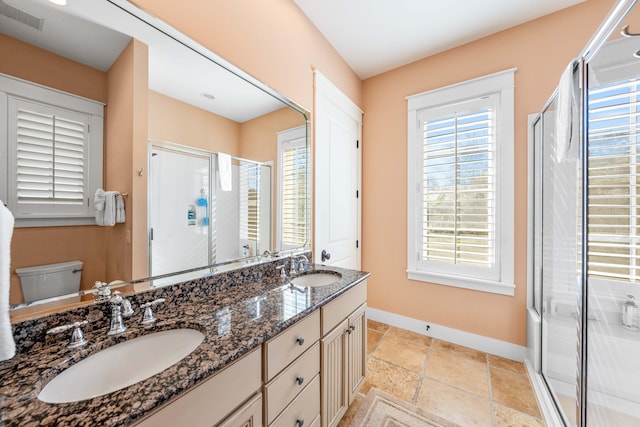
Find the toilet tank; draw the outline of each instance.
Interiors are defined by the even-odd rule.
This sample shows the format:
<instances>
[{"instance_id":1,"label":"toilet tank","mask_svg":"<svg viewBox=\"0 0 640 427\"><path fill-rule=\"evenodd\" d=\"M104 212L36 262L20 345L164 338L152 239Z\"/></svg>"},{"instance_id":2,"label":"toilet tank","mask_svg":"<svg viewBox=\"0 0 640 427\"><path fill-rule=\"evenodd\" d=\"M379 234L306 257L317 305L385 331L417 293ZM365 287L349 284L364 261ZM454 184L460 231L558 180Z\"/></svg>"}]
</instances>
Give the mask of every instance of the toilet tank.
<instances>
[{"instance_id":1,"label":"toilet tank","mask_svg":"<svg viewBox=\"0 0 640 427\"><path fill-rule=\"evenodd\" d=\"M16 273L19 277L25 303L36 300L75 293L79 291L82 268L83 264L81 260L61 263L42 265L15 269Z\"/></svg>"}]
</instances>

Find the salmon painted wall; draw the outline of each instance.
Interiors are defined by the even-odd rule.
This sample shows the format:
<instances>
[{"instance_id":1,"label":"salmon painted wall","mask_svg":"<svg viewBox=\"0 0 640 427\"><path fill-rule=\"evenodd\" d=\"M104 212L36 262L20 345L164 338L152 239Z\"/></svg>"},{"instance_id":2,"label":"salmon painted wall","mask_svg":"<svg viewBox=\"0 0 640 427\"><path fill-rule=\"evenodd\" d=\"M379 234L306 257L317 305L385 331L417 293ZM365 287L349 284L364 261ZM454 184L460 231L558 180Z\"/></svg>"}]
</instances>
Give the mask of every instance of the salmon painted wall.
<instances>
[{"instance_id":1,"label":"salmon painted wall","mask_svg":"<svg viewBox=\"0 0 640 427\"><path fill-rule=\"evenodd\" d=\"M114 280L129 280L134 277L132 271L132 245L127 236L131 234L134 222L132 200L136 195L133 191L133 153L135 120L142 120L146 124L146 116L136 116L135 98L136 86L141 83L145 89L148 85L145 68L144 81L138 83L136 73L139 59L139 50L144 50L144 56L142 60L146 62L146 46L133 39L108 70L109 89L108 94L108 117L106 128L104 172L105 176L104 189L128 193L124 200L126 209L126 223L116 225L107 229L107 239L106 270L108 274L104 280L108 282Z\"/></svg>"},{"instance_id":2,"label":"salmon painted wall","mask_svg":"<svg viewBox=\"0 0 640 427\"><path fill-rule=\"evenodd\" d=\"M363 88L364 123L363 150L363 269L373 272L368 284L368 303L370 307L521 345L526 345L527 181L527 116L541 109L557 85L562 71L588 41L613 4L613 0L592 0L468 44L382 74L364 81ZM504 296L409 280L407 276L407 109L406 96L460 82L517 66L515 77L515 230L515 297Z\"/></svg>"},{"instance_id":3,"label":"salmon painted wall","mask_svg":"<svg viewBox=\"0 0 640 427\"><path fill-rule=\"evenodd\" d=\"M177 2L170 0L133 0L136 5L170 24L233 64L297 102L310 112L313 106L313 67L317 68L359 106L362 100L361 81L342 58L295 4L293 0L212 0L208 1L194 0L184 0Z\"/></svg>"},{"instance_id":4,"label":"salmon painted wall","mask_svg":"<svg viewBox=\"0 0 640 427\"><path fill-rule=\"evenodd\" d=\"M154 91L149 91L149 140L168 142L184 145L214 152L220 151L236 156L240 156L240 124L234 121L193 106Z\"/></svg>"},{"instance_id":5,"label":"salmon painted wall","mask_svg":"<svg viewBox=\"0 0 640 427\"><path fill-rule=\"evenodd\" d=\"M77 226L73 227L41 227L15 228L11 248L10 304L22 303L23 298L19 279L15 272L16 268L78 260L84 262L81 284L82 289L90 288L94 281L105 276L105 231L97 226ZM16 39L0 34L0 50L5 58L11 58L10 61L0 61L0 73L9 75L104 103L107 99L107 75L103 72L51 53Z\"/></svg>"}]
</instances>

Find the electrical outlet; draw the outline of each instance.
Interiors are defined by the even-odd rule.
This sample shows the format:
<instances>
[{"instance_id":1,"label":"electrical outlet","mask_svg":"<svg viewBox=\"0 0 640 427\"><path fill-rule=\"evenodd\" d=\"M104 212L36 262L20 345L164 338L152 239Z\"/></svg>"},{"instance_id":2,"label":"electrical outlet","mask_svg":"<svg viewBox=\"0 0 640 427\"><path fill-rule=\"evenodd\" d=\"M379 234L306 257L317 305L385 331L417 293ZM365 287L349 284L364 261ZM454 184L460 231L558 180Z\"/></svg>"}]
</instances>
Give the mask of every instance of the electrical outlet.
<instances>
[{"instance_id":1,"label":"electrical outlet","mask_svg":"<svg viewBox=\"0 0 640 427\"><path fill-rule=\"evenodd\" d=\"M131 234L130 230L126 230L125 235L125 239L127 244L131 244Z\"/></svg>"}]
</instances>

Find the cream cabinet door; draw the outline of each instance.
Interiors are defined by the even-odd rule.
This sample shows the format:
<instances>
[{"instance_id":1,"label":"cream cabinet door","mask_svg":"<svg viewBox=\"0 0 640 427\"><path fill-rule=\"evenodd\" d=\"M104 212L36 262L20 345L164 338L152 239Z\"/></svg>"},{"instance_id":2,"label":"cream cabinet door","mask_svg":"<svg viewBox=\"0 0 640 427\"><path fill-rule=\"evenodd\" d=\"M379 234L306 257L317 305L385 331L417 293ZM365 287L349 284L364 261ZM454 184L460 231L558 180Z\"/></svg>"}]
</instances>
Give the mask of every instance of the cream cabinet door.
<instances>
[{"instance_id":1,"label":"cream cabinet door","mask_svg":"<svg viewBox=\"0 0 640 427\"><path fill-rule=\"evenodd\" d=\"M349 396L346 378L347 342L348 319L345 319L321 340L321 351L322 367L321 371L322 379L322 427L333 427L337 425L348 408L349 402Z\"/></svg>"},{"instance_id":2,"label":"cream cabinet door","mask_svg":"<svg viewBox=\"0 0 640 427\"><path fill-rule=\"evenodd\" d=\"M366 357L367 339L365 310L366 312L366 304L364 304L350 315L348 319L349 326L348 331L347 370L349 397L348 404L352 403L358 390L365 380L367 356Z\"/></svg>"}]
</instances>

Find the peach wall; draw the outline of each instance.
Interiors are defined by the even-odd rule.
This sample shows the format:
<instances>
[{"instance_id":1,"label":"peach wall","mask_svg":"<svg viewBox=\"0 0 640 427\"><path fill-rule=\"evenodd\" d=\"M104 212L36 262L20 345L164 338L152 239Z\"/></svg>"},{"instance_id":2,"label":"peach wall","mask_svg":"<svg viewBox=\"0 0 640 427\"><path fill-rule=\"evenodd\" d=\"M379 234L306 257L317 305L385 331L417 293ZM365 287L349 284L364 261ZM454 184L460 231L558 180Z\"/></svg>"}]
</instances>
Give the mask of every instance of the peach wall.
<instances>
[{"instance_id":1,"label":"peach wall","mask_svg":"<svg viewBox=\"0 0 640 427\"><path fill-rule=\"evenodd\" d=\"M214 152L220 151L236 156L240 155L239 145L240 141L240 124L234 121L198 108L154 91L149 91L149 140L170 142L202 149Z\"/></svg>"},{"instance_id":2,"label":"peach wall","mask_svg":"<svg viewBox=\"0 0 640 427\"><path fill-rule=\"evenodd\" d=\"M149 74L148 53L148 46L137 40L134 40L133 94L132 167L127 173L132 177L132 193L128 200L129 204L128 216L133 219L130 231L130 237L125 236L125 243L131 247L131 272L133 278L148 277L148 248L147 203L148 167L149 101L148 78Z\"/></svg>"},{"instance_id":3,"label":"peach wall","mask_svg":"<svg viewBox=\"0 0 640 427\"><path fill-rule=\"evenodd\" d=\"M106 123L106 134L104 171L105 175L104 188L129 194L125 197L126 215L126 222L107 229L106 281L119 280L129 280L134 277L146 277L147 256L146 233L146 186L140 189L134 188L134 180L146 179L135 175L136 167L142 167L146 170L147 120L147 91L148 83L147 46L136 40L132 40L122 52L108 71L109 90L108 95L108 119ZM140 166L140 161L134 162L138 144L144 147L144 165ZM131 239L140 238L139 248L134 249ZM141 264L139 272L134 271L134 258ZM134 233L138 229L144 229L143 235L136 237ZM144 209L135 204L137 200L142 200ZM139 133L143 128L143 136Z\"/></svg>"},{"instance_id":4,"label":"peach wall","mask_svg":"<svg viewBox=\"0 0 640 427\"><path fill-rule=\"evenodd\" d=\"M175 27L222 57L295 101L311 112L313 105L313 67L317 68L357 104L361 105L362 96L360 80L335 50L295 4L293 0L213 0L209 1L185 0L178 2L171 0L133 0L135 4Z\"/></svg>"},{"instance_id":5,"label":"peach wall","mask_svg":"<svg viewBox=\"0 0 640 427\"><path fill-rule=\"evenodd\" d=\"M106 102L107 84L106 73L52 53L6 35L0 33L0 50L4 59L0 62L0 72L40 84L101 102Z\"/></svg>"},{"instance_id":6,"label":"peach wall","mask_svg":"<svg viewBox=\"0 0 640 427\"><path fill-rule=\"evenodd\" d=\"M103 280L105 273L105 231L94 226L77 226L75 227L35 227L14 229L11 248L10 304L21 303L23 298L19 279L15 272L16 268L78 260L84 261L81 283L81 289L90 288L96 280ZM101 102L107 102L107 78L106 73L54 54L19 40L0 34L0 51L4 57L12 59L0 61L0 72L9 75Z\"/></svg>"},{"instance_id":7,"label":"peach wall","mask_svg":"<svg viewBox=\"0 0 640 427\"><path fill-rule=\"evenodd\" d=\"M521 345L526 345L527 181L527 116L540 110L554 89L565 66L580 52L613 4L613 0L591 0L573 7L374 77L364 81L363 88L364 121L363 152L363 269L372 272L368 287L368 304L374 308ZM408 280L407 275L407 109L406 96L467 80L514 67L518 69L515 75L515 277L516 289L514 297L504 296Z\"/></svg>"}]
</instances>

